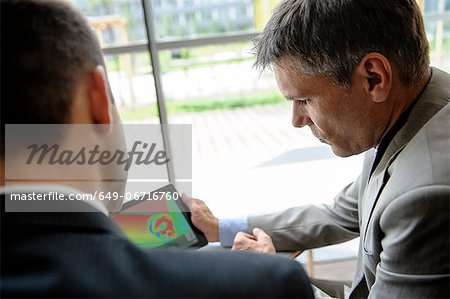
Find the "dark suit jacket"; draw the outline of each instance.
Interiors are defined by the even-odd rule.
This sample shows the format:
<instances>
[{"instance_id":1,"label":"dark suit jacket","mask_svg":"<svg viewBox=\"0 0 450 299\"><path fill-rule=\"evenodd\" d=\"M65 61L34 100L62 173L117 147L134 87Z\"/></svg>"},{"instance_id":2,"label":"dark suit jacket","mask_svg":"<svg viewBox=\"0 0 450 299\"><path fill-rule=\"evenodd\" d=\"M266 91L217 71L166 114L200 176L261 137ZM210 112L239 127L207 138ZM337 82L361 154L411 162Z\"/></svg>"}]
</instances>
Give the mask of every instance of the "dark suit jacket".
<instances>
[{"instance_id":1,"label":"dark suit jacket","mask_svg":"<svg viewBox=\"0 0 450 299\"><path fill-rule=\"evenodd\" d=\"M288 259L241 252L225 252L154 250L148 252L141 250L126 239L121 231L110 219L100 212L44 213L30 213L4 212L4 195L2 195L1 232L1 297L72 297L83 298L87 297L130 298L174 298L178 297L193 298L261 298L286 297L313 298L310 284L300 265ZM85 203L79 203L87 209L94 209Z\"/></svg>"}]
</instances>

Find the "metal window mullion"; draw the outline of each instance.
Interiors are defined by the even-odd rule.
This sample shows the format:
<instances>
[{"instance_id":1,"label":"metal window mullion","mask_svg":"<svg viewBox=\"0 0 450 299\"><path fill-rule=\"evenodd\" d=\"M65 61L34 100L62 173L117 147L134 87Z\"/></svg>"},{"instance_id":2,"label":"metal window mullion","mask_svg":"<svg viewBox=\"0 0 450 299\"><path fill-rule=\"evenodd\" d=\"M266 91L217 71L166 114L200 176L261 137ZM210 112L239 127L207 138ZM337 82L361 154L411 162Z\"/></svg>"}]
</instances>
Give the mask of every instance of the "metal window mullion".
<instances>
[{"instance_id":1,"label":"metal window mullion","mask_svg":"<svg viewBox=\"0 0 450 299\"><path fill-rule=\"evenodd\" d=\"M172 158L172 154L167 127L168 123L167 111L164 98L161 77L161 67L160 69L158 50L156 44L156 37L153 24L153 19L152 6L149 0L141 0L144 14L144 18L146 29L147 41L148 39L147 47L150 55L157 100L158 113L160 120L163 143L167 156ZM167 167L169 182L174 183L175 179L173 168L173 159L171 158L167 163Z\"/></svg>"},{"instance_id":2,"label":"metal window mullion","mask_svg":"<svg viewBox=\"0 0 450 299\"><path fill-rule=\"evenodd\" d=\"M184 39L171 41L163 41L156 43L156 45L158 50L166 50L182 48L197 47L214 44L225 44L239 42L247 42L258 36L261 33L243 33L239 34L219 35L205 37L201 38L188 39Z\"/></svg>"},{"instance_id":3,"label":"metal window mullion","mask_svg":"<svg viewBox=\"0 0 450 299\"><path fill-rule=\"evenodd\" d=\"M116 55L133 53L137 53L145 51L148 51L148 47L147 43L143 43L141 44L127 45L123 46L119 46L103 48L102 50L104 55Z\"/></svg>"},{"instance_id":4,"label":"metal window mullion","mask_svg":"<svg viewBox=\"0 0 450 299\"><path fill-rule=\"evenodd\" d=\"M261 33L247 33L239 34L209 36L201 38L187 39L181 39L179 40L154 42L157 51L176 49L197 47L209 45L214 44L225 44L239 42L244 42L249 41L259 35ZM148 51L148 43L142 43L140 44L135 44L103 48L103 53L106 55L114 55L132 53L140 52L144 51Z\"/></svg>"}]
</instances>

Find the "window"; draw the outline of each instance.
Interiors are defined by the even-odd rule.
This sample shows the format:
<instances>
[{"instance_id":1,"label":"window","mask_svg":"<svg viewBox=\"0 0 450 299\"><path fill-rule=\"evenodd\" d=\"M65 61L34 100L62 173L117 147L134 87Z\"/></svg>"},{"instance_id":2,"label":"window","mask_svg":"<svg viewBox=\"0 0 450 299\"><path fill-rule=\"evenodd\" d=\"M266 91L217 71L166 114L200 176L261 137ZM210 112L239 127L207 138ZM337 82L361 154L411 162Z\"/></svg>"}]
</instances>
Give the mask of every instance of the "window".
<instances>
[{"instance_id":1,"label":"window","mask_svg":"<svg viewBox=\"0 0 450 299\"><path fill-rule=\"evenodd\" d=\"M203 1L181 0L177 2L163 1L151 1L154 14L154 24L158 40L169 40L207 36L235 32L253 32L255 29L253 15L253 0L227 1L217 1L207 0ZM170 21L173 17L187 20L187 22L176 22L174 23Z\"/></svg>"},{"instance_id":2,"label":"window","mask_svg":"<svg viewBox=\"0 0 450 299\"><path fill-rule=\"evenodd\" d=\"M119 0L115 1L107 0L71 0L88 18L91 25L97 34L103 48L112 46L125 45L146 42L146 37L144 19L142 11L142 5L140 0Z\"/></svg>"},{"instance_id":3,"label":"window","mask_svg":"<svg viewBox=\"0 0 450 299\"><path fill-rule=\"evenodd\" d=\"M150 59L148 52L139 52L137 53L130 53L105 55L105 60L108 72L108 76L115 101L121 115L123 123L144 123L159 124L155 87L153 83L153 77Z\"/></svg>"},{"instance_id":4,"label":"window","mask_svg":"<svg viewBox=\"0 0 450 299\"><path fill-rule=\"evenodd\" d=\"M430 52L431 64L440 68L448 72L450 71L450 0L425 0L422 4L427 35L430 45Z\"/></svg>"}]
</instances>

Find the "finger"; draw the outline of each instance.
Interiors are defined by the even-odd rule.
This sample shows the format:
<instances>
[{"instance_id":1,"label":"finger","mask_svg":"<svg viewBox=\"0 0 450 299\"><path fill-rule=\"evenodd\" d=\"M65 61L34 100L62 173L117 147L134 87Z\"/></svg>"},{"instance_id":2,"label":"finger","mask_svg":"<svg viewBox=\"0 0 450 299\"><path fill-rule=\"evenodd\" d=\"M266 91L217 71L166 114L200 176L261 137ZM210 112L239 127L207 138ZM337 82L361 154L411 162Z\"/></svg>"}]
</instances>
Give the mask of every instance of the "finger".
<instances>
[{"instance_id":1,"label":"finger","mask_svg":"<svg viewBox=\"0 0 450 299\"><path fill-rule=\"evenodd\" d=\"M238 240L242 238L246 239L255 240L256 240L255 236L252 235L248 233L244 232L240 231L242 232L238 232L235 237L235 240Z\"/></svg>"},{"instance_id":2,"label":"finger","mask_svg":"<svg viewBox=\"0 0 450 299\"><path fill-rule=\"evenodd\" d=\"M232 250L246 250L250 248L252 243L256 243L256 240L254 236L244 232L240 232L236 234L236 235L233 242Z\"/></svg>"},{"instance_id":3,"label":"finger","mask_svg":"<svg viewBox=\"0 0 450 299\"><path fill-rule=\"evenodd\" d=\"M246 250L250 248L250 243L255 241L251 239L249 239L245 236L243 235L239 237L237 236L235 239L232 247L231 250Z\"/></svg>"},{"instance_id":4,"label":"finger","mask_svg":"<svg viewBox=\"0 0 450 299\"><path fill-rule=\"evenodd\" d=\"M245 236L247 239L254 240L256 241L257 239L254 235L243 232L242 232Z\"/></svg>"},{"instance_id":5,"label":"finger","mask_svg":"<svg viewBox=\"0 0 450 299\"><path fill-rule=\"evenodd\" d=\"M240 233L237 233L234 239L233 243L233 247L238 247L244 245L249 239L246 233L242 232L238 232Z\"/></svg>"},{"instance_id":6,"label":"finger","mask_svg":"<svg viewBox=\"0 0 450 299\"><path fill-rule=\"evenodd\" d=\"M273 255L276 254L276 250L273 244L271 237L261 229L257 228L253 228L253 233L257 239L256 242L261 245L260 250L260 252L269 254Z\"/></svg>"},{"instance_id":7,"label":"finger","mask_svg":"<svg viewBox=\"0 0 450 299\"><path fill-rule=\"evenodd\" d=\"M256 240L266 239L270 239L270 236L261 229L259 228L254 228L253 230L253 234Z\"/></svg>"},{"instance_id":8,"label":"finger","mask_svg":"<svg viewBox=\"0 0 450 299\"><path fill-rule=\"evenodd\" d=\"M187 205L189 209L191 209L192 203L193 199L192 201L192 198L191 198L184 193L181 196L182 201Z\"/></svg>"}]
</instances>

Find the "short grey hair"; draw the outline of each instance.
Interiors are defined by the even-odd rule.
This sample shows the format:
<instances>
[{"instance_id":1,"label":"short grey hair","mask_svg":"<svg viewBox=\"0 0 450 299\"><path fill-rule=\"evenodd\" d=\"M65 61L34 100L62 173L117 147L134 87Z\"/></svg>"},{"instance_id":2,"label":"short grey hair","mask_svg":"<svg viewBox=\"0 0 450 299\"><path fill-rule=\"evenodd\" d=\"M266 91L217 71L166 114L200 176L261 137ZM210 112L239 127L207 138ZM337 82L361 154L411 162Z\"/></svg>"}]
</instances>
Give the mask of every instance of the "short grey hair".
<instances>
[{"instance_id":1,"label":"short grey hair","mask_svg":"<svg viewBox=\"0 0 450 299\"><path fill-rule=\"evenodd\" d=\"M429 47L420 10L415 0L284 0L279 4L262 33L255 41L256 67L262 71L273 64L278 64L281 58L287 58L292 60L293 65L307 75L324 75L341 85L349 87L351 76L356 66L365 55L371 52L377 52L383 55L395 65L403 82L410 86L422 78L427 73L429 65Z\"/></svg>"}]
</instances>

